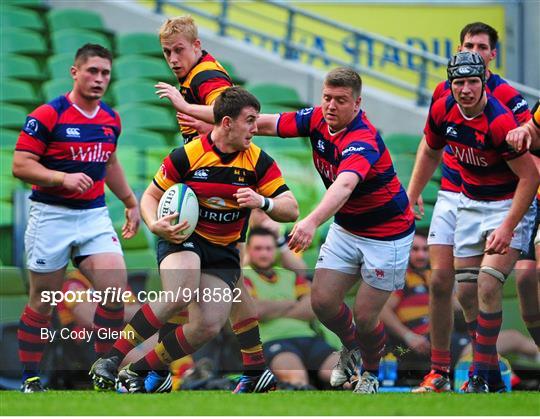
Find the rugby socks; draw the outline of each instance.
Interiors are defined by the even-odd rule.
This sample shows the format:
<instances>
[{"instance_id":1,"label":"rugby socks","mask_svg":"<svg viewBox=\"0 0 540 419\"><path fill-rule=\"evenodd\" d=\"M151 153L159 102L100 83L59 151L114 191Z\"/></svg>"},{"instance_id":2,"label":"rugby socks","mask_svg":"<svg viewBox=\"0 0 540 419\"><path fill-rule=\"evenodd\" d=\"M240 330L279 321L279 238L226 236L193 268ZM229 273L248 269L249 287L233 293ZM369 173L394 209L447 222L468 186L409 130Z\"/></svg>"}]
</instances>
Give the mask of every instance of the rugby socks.
<instances>
[{"instance_id":1,"label":"rugby socks","mask_svg":"<svg viewBox=\"0 0 540 419\"><path fill-rule=\"evenodd\" d=\"M449 350L441 350L437 349L432 346L431 351L431 370L432 370L441 375L448 378L450 370L451 359L451 355Z\"/></svg>"},{"instance_id":2,"label":"rugby socks","mask_svg":"<svg viewBox=\"0 0 540 419\"><path fill-rule=\"evenodd\" d=\"M233 325L232 328L241 348L242 360L244 369L243 374L247 376L259 376L266 368L266 362L264 356L260 335L258 319L254 318L249 318Z\"/></svg>"},{"instance_id":3,"label":"rugby socks","mask_svg":"<svg viewBox=\"0 0 540 419\"><path fill-rule=\"evenodd\" d=\"M174 361L194 352L195 350L187 341L184 335L183 326L179 325L175 330L164 337L162 341L157 344L154 348L138 361L132 364L131 370L141 375L146 375L150 370L159 371L164 371Z\"/></svg>"},{"instance_id":4,"label":"rugby socks","mask_svg":"<svg viewBox=\"0 0 540 419\"><path fill-rule=\"evenodd\" d=\"M17 335L19 350L18 352L20 361L23 367L23 382L29 378L39 376L39 366L47 343L47 339L42 337L41 330L50 328L51 321L51 316L38 313L26 305L20 319Z\"/></svg>"},{"instance_id":5,"label":"rugby socks","mask_svg":"<svg viewBox=\"0 0 540 419\"><path fill-rule=\"evenodd\" d=\"M95 333L94 348L97 356L101 357L110 351L116 339L120 335L124 322L124 306L116 308L109 308L99 304L96 309L94 317L94 329Z\"/></svg>"},{"instance_id":6,"label":"rugby socks","mask_svg":"<svg viewBox=\"0 0 540 419\"><path fill-rule=\"evenodd\" d=\"M480 311L477 319L478 323L473 359L474 369L474 374L482 376L489 383L502 382L499 366L496 345L502 322L502 311L494 313L487 313Z\"/></svg>"},{"instance_id":7,"label":"rugby socks","mask_svg":"<svg viewBox=\"0 0 540 419\"><path fill-rule=\"evenodd\" d=\"M165 336L172 332L180 325L184 325L188 322L189 314L187 310L181 312L174 316L170 319L160 328L158 333L159 337L159 341L161 342Z\"/></svg>"},{"instance_id":8,"label":"rugby socks","mask_svg":"<svg viewBox=\"0 0 540 419\"><path fill-rule=\"evenodd\" d=\"M116 357L121 361L133 348L146 340L159 330L164 325L157 318L153 312L149 304L145 304L141 308L133 317L131 321L126 325L120 338L116 340L112 348L106 356L107 358Z\"/></svg>"},{"instance_id":9,"label":"rugby socks","mask_svg":"<svg viewBox=\"0 0 540 419\"><path fill-rule=\"evenodd\" d=\"M382 322L379 322L376 328L371 332L363 334L358 333L359 347L362 359L362 371L368 371L376 376L378 375L380 359L386 343L386 334Z\"/></svg>"},{"instance_id":10,"label":"rugby socks","mask_svg":"<svg viewBox=\"0 0 540 419\"><path fill-rule=\"evenodd\" d=\"M162 342L165 337L170 333L175 331L175 330L179 325L183 325L187 323L189 315L188 311L182 311L177 315L170 319L159 329L158 333L159 339L158 337L158 342ZM163 377L167 376L169 372L169 368L164 368L159 370L153 370L158 374Z\"/></svg>"},{"instance_id":11,"label":"rugby socks","mask_svg":"<svg viewBox=\"0 0 540 419\"><path fill-rule=\"evenodd\" d=\"M540 351L540 313L535 315L523 315L523 319L528 330L530 335L539 349Z\"/></svg>"},{"instance_id":12,"label":"rugby socks","mask_svg":"<svg viewBox=\"0 0 540 419\"><path fill-rule=\"evenodd\" d=\"M359 343L356 331L356 327L352 320L352 313L348 306L344 303L342 303L338 313L334 318L324 320L320 320L322 324L338 336L345 347L349 350L355 349L359 347Z\"/></svg>"}]
</instances>

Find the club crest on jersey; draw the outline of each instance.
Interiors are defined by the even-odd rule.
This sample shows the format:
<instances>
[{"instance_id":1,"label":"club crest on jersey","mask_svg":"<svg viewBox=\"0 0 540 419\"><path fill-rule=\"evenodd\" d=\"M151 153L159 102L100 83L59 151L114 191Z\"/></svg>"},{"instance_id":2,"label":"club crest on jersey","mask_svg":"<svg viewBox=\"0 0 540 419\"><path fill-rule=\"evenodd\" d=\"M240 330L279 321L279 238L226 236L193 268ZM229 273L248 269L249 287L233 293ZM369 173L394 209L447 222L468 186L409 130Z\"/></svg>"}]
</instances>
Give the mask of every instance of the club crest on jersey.
<instances>
[{"instance_id":1,"label":"club crest on jersey","mask_svg":"<svg viewBox=\"0 0 540 419\"><path fill-rule=\"evenodd\" d=\"M485 145L485 136L483 133L476 131L475 134L475 139L477 143L481 145Z\"/></svg>"},{"instance_id":2,"label":"club crest on jersey","mask_svg":"<svg viewBox=\"0 0 540 419\"><path fill-rule=\"evenodd\" d=\"M317 149L322 153L324 153L325 149L324 141L321 139L319 139L317 143Z\"/></svg>"},{"instance_id":3,"label":"club crest on jersey","mask_svg":"<svg viewBox=\"0 0 540 419\"><path fill-rule=\"evenodd\" d=\"M220 197L210 197L205 201L206 205L212 208L219 209L228 208L224 199Z\"/></svg>"},{"instance_id":4,"label":"club crest on jersey","mask_svg":"<svg viewBox=\"0 0 540 419\"><path fill-rule=\"evenodd\" d=\"M384 270L380 269L375 269L375 274L377 279L383 279L385 276L385 274Z\"/></svg>"},{"instance_id":5,"label":"club crest on jersey","mask_svg":"<svg viewBox=\"0 0 540 419\"><path fill-rule=\"evenodd\" d=\"M102 126L103 135L107 137L112 137L114 136L114 132L112 128L104 126Z\"/></svg>"}]
</instances>

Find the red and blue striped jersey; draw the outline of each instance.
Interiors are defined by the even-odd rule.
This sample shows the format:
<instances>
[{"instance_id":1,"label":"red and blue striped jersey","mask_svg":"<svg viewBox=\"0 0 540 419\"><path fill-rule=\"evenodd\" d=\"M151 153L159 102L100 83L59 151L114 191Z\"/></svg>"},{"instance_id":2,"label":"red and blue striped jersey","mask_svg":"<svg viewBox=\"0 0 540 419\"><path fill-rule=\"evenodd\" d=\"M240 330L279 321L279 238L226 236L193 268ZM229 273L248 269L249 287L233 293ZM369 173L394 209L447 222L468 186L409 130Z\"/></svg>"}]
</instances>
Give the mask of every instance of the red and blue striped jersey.
<instances>
[{"instance_id":1,"label":"red and blue striped jersey","mask_svg":"<svg viewBox=\"0 0 540 419\"><path fill-rule=\"evenodd\" d=\"M486 92L494 96L507 107L512 111L519 124L523 124L531 118L531 114L526 101L521 94L497 74L490 73L486 83ZM441 168L442 169L441 190L456 192L461 191L461 176L459 172L459 164L450 147L445 147ZM431 104L440 98L451 95L450 83L446 81L439 83L434 91Z\"/></svg>"},{"instance_id":2,"label":"red and blue striped jersey","mask_svg":"<svg viewBox=\"0 0 540 419\"><path fill-rule=\"evenodd\" d=\"M488 95L486 105L482 114L471 120L464 118L455 99L451 96L444 97L436 101L431 108L424 131L427 143L432 149L441 149L448 145L451 149L460 166L462 182L460 191L472 199L482 201L495 201L513 198L518 182L518 178L505 162L521 155L527 151L517 152L508 145L505 140L508 131L518 126L514 116L511 111L493 96Z\"/></svg>"},{"instance_id":3,"label":"red and blue striped jersey","mask_svg":"<svg viewBox=\"0 0 540 419\"><path fill-rule=\"evenodd\" d=\"M359 236L382 240L395 240L411 233L415 229L414 219L405 190L398 179L389 153L381 137L362 110L346 128L334 134L330 133L328 125L324 119L321 107L316 107L281 114L276 127L279 137L288 137L309 136L313 152L313 159L315 166L327 189L341 172L352 172L359 176L361 182L356 187L347 201L335 215L335 222L348 231Z\"/></svg>"},{"instance_id":4,"label":"red and blue striped jersey","mask_svg":"<svg viewBox=\"0 0 540 419\"><path fill-rule=\"evenodd\" d=\"M34 185L30 199L52 205L58 205L76 209L87 209L105 206L104 187L107 161L116 148L121 129L121 124L118 113L101 101L96 114L92 117L85 115L71 102L66 94L38 107L28 116L17 141L15 150L28 152L38 155L40 163L48 169L69 173L84 173L93 179L94 185L85 193L70 192L62 187L46 187Z\"/></svg>"}]
</instances>

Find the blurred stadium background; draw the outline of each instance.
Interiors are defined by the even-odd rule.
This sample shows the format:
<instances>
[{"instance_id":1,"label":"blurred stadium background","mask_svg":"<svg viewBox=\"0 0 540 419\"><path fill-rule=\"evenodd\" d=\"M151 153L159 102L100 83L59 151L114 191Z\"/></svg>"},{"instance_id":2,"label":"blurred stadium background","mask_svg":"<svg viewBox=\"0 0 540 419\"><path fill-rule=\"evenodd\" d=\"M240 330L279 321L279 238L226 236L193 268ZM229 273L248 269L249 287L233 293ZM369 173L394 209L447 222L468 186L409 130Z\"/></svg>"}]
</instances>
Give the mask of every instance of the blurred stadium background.
<instances>
[{"instance_id":1,"label":"blurred stadium background","mask_svg":"<svg viewBox=\"0 0 540 419\"><path fill-rule=\"evenodd\" d=\"M27 210L28 187L11 176L11 164L14 145L27 113L38 105L70 90L72 82L68 71L76 49L86 42L99 43L114 50L113 80L105 99L122 115L123 127L118 154L131 184L138 192L142 192L171 148L182 144L174 114L168 103L155 97L153 84L159 80L176 83L160 51L157 30L166 16L191 14L199 25L202 44L223 63L237 84L243 85L262 101L262 112L271 113L317 104L324 74L328 69L340 65L354 66L364 79L363 108L380 131L391 152L400 179L407 185L413 166L416 148L422 132L432 89L444 77L447 59L457 49L460 29L469 22L484 21L498 29L500 35L499 54L492 70L510 80L526 96L531 106L540 95L540 2L533 0L422 1L394 0L366 1L124 1L3 0L0 4L1 19L0 110L0 298L1 313L0 380L7 379L2 372L18 363L16 352L16 324L26 300L26 288L22 241ZM307 141L303 139L285 141L262 137L255 141L271 154L283 169L286 180L298 199L302 215L308 214L325 191L312 165ZM123 242L128 269L150 272L149 288L158 288L152 235L144 227L133 241ZM516 328L527 333L519 315L515 284L505 286L504 328ZM417 227L427 228L438 188L439 177L434 177L425 191L426 215ZM123 219L123 205L108 194L109 209L116 226L120 229ZM309 266L313 267L325 230L323 226L313 247L303 254Z\"/></svg>"}]
</instances>

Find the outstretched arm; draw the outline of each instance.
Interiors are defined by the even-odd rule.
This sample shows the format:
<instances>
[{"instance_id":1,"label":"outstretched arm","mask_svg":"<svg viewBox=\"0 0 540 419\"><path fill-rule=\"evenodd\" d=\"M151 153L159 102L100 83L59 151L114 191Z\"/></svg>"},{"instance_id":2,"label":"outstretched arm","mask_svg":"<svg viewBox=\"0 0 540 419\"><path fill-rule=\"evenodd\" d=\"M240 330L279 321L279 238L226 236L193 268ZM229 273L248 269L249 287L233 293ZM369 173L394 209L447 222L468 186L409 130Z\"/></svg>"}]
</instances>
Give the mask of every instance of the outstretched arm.
<instances>
[{"instance_id":1,"label":"outstretched arm","mask_svg":"<svg viewBox=\"0 0 540 419\"><path fill-rule=\"evenodd\" d=\"M161 98L166 98L170 100L172 104L178 112L194 117L208 123L214 124L213 105L201 105L188 103L177 88L165 82L160 82L154 86L157 88L156 94Z\"/></svg>"},{"instance_id":2,"label":"outstretched arm","mask_svg":"<svg viewBox=\"0 0 540 419\"><path fill-rule=\"evenodd\" d=\"M357 174L350 172L344 172L339 174L333 184L329 187L320 203L309 215L294 226L290 235L289 246L291 250L298 252L307 249L311 244L315 232L317 228L336 213L347 201L360 180Z\"/></svg>"}]
</instances>

